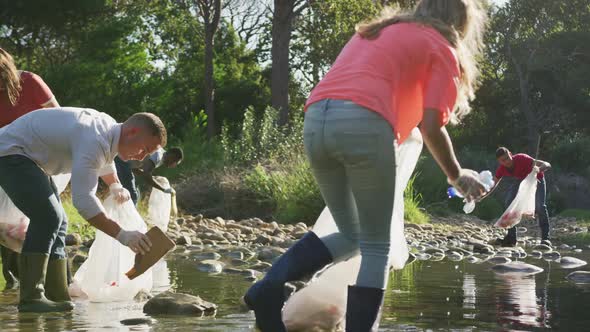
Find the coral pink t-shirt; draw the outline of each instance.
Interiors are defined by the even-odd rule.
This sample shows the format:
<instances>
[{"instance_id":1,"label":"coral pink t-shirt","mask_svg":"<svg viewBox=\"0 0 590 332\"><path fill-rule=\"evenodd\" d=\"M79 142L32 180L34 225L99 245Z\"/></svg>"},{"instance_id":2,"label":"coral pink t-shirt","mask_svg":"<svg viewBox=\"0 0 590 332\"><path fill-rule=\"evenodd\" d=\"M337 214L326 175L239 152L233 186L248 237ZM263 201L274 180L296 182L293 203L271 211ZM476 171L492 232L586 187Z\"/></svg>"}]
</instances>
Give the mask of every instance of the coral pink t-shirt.
<instances>
[{"instance_id":1,"label":"coral pink t-shirt","mask_svg":"<svg viewBox=\"0 0 590 332\"><path fill-rule=\"evenodd\" d=\"M306 103L305 109L315 102L325 99L348 100L378 113L386 119L392 126L399 143L406 139L410 133L422 120L424 109L435 109L440 111L440 126L448 124L450 114L455 106L457 95L457 84L460 74L459 66L455 51L448 41L435 29L415 23L397 23L384 28L376 39L365 39L356 33L342 50L330 70L312 91Z\"/></svg>"},{"instance_id":2,"label":"coral pink t-shirt","mask_svg":"<svg viewBox=\"0 0 590 332\"><path fill-rule=\"evenodd\" d=\"M18 99L16 105L11 105L7 95L4 91L0 94L0 128L9 124L18 118L34 110L43 108L43 104L47 103L53 96L52 92L45 82L37 75L33 73L25 71L22 71L20 76L21 80L21 91Z\"/></svg>"}]
</instances>

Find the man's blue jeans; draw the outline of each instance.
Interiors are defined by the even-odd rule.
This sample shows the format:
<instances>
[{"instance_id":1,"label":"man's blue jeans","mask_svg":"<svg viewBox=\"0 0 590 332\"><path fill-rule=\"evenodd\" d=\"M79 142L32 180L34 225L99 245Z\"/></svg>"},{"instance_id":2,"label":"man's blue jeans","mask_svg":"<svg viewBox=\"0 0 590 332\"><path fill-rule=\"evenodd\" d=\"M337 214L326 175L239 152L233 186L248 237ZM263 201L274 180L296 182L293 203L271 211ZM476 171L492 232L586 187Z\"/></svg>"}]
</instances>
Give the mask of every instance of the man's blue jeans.
<instances>
[{"instance_id":1,"label":"man's blue jeans","mask_svg":"<svg viewBox=\"0 0 590 332\"><path fill-rule=\"evenodd\" d=\"M13 202L30 220L23 247L22 253L39 253L50 254L50 259L61 259L66 258L65 247L65 237L67 230L67 216L60 201L58 190L50 177L33 161L23 155L8 155L0 158L0 185Z\"/></svg>"},{"instance_id":2,"label":"man's blue jeans","mask_svg":"<svg viewBox=\"0 0 590 332\"><path fill-rule=\"evenodd\" d=\"M139 191L137 188L134 175L131 168L129 164L121 159L117 156L115 159L115 164L117 172L117 175L120 181L122 186L129 191L131 199L136 206L139 199Z\"/></svg>"}]
</instances>

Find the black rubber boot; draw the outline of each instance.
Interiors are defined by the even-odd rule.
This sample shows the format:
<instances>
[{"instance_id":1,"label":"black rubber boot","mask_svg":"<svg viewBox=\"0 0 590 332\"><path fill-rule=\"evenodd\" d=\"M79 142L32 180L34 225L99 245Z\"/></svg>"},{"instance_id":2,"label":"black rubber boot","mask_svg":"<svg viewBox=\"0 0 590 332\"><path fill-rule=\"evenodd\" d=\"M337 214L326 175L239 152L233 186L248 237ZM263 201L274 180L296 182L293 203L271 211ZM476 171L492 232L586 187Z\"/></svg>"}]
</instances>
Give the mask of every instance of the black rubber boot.
<instances>
[{"instance_id":1,"label":"black rubber boot","mask_svg":"<svg viewBox=\"0 0 590 332\"><path fill-rule=\"evenodd\" d=\"M384 297L384 289L365 287L353 286L349 286L348 291L346 318L346 332L366 332L377 331L379 324L379 315L382 305Z\"/></svg>"},{"instance_id":2,"label":"black rubber boot","mask_svg":"<svg viewBox=\"0 0 590 332\"><path fill-rule=\"evenodd\" d=\"M244 297L244 300L248 307L255 312L258 328L263 332L284 332L286 329L282 321L282 309L286 300L284 286L286 282L298 280L304 277L315 273L333 261L332 257L328 249L318 237L313 232L309 232L302 238L275 262L264 278L256 283L249 289Z\"/></svg>"}]
</instances>

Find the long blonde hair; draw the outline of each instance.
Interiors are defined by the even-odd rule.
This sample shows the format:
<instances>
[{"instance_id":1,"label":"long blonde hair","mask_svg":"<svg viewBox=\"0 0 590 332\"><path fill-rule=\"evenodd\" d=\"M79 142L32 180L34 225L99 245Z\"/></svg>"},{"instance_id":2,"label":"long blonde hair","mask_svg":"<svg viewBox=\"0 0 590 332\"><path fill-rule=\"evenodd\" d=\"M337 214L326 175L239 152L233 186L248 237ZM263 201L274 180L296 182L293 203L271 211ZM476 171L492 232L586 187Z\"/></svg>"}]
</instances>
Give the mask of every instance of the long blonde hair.
<instances>
[{"instance_id":1,"label":"long blonde hair","mask_svg":"<svg viewBox=\"0 0 590 332\"><path fill-rule=\"evenodd\" d=\"M479 85L478 80L480 73L477 63L483 51L483 36L487 21L487 13L481 1L477 0L421 0L413 12L402 12L397 8L386 7L379 17L371 21L357 25L356 30L359 35L367 39L373 39L377 37L382 29L393 24L405 22L414 22L429 26L435 29L455 48L461 72L458 90L457 100L455 105L454 120L459 120L471 111L469 102L475 98L475 92Z\"/></svg>"},{"instance_id":2,"label":"long blonde hair","mask_svg":"<svg viewBox=\"0 0 590 332\"><path fill-rule=\"evenodd\" d=\"M21 82L20 75L14 63L12 56L7 52L4 49L0 48L0 86L6 91L2 91L6 94L11 105L15 105L19 97L21 89Z\"/></svg>"}]
</instances>

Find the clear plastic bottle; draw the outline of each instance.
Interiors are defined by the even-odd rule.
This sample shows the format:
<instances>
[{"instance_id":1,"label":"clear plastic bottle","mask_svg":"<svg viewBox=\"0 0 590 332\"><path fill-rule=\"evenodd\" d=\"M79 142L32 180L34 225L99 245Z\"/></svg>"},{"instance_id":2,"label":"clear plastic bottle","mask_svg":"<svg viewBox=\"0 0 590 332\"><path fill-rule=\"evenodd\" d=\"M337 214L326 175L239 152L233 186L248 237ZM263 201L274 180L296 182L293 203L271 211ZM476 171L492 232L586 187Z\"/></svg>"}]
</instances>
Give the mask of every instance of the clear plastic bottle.
<instances>
[{"instance_id":1,"label":"clear plastic bottle","mask_svg":"<svg viewBox=\"0 0 590 332\"><path fill-rule=\"evenodd\" d=\"M492 174L488 169L479 173L479 179L484 185L486 191L488 191L494 186L494 182ZM449 187L447 191L448 198L458 197L463 199L463 195L454 187ZM475 208L475 201L468 201L464 200L465 204L463 210L466 214L470 214Z\"/></svg>"}]
</instances>

